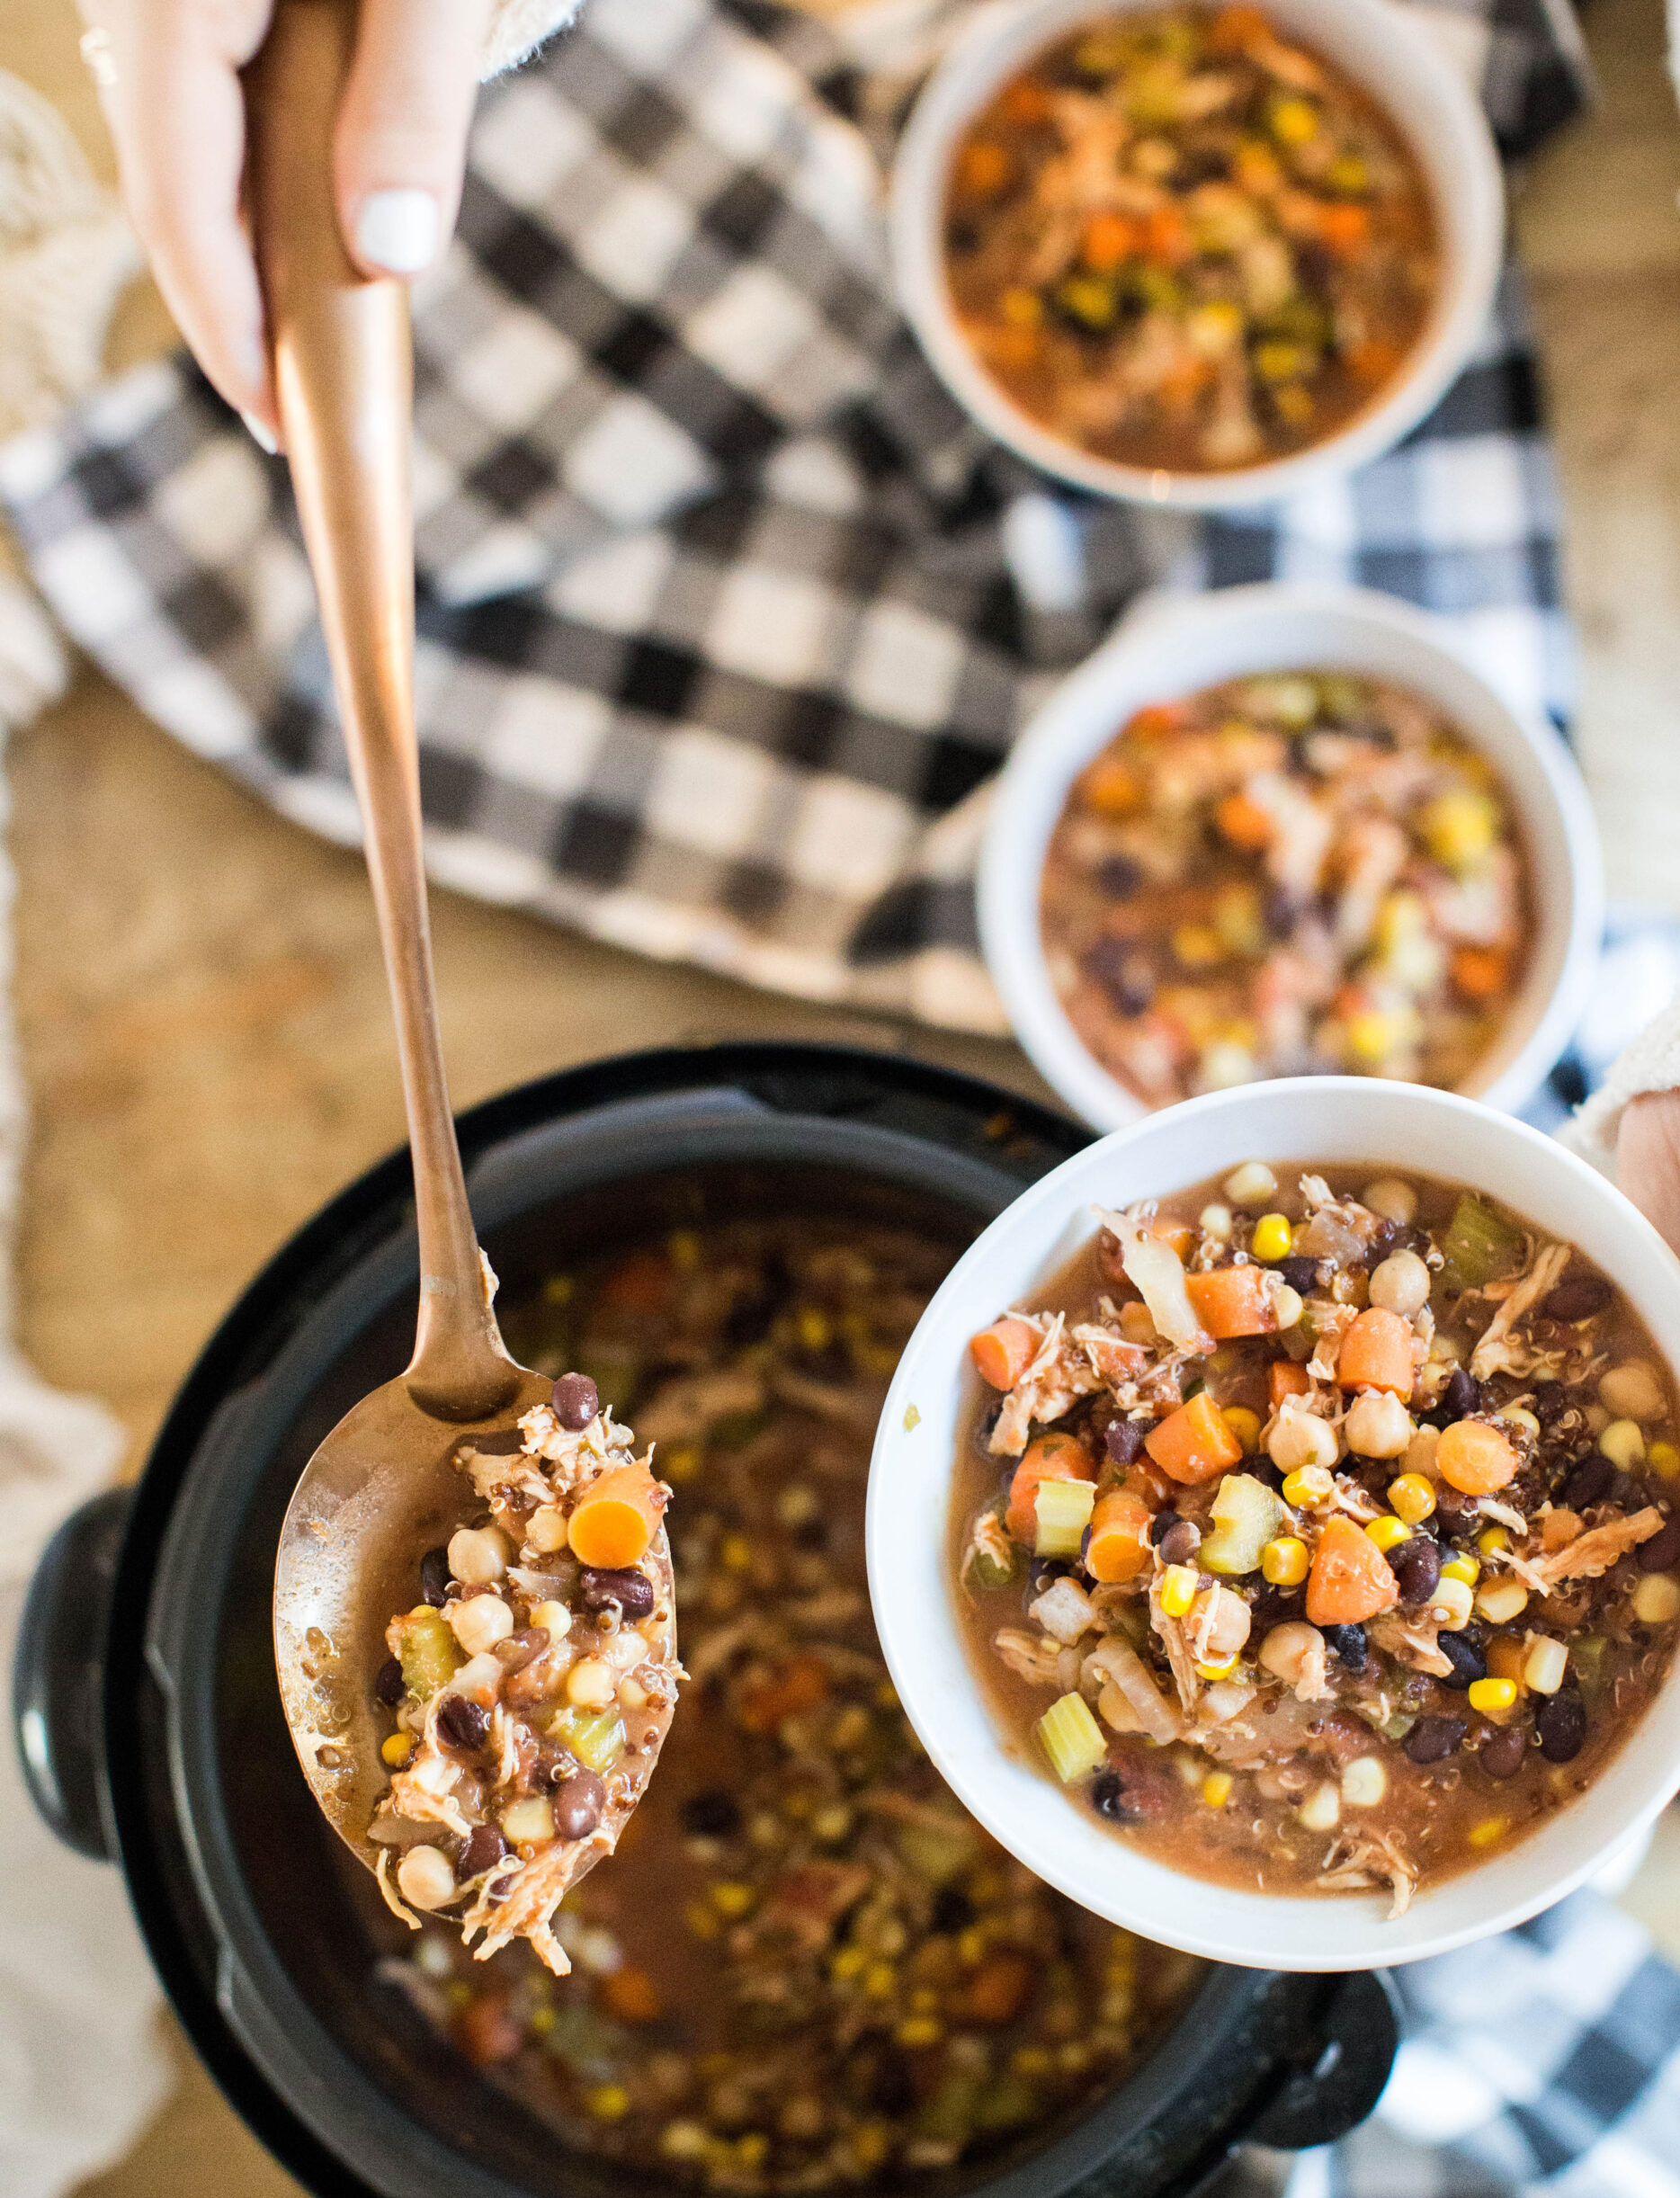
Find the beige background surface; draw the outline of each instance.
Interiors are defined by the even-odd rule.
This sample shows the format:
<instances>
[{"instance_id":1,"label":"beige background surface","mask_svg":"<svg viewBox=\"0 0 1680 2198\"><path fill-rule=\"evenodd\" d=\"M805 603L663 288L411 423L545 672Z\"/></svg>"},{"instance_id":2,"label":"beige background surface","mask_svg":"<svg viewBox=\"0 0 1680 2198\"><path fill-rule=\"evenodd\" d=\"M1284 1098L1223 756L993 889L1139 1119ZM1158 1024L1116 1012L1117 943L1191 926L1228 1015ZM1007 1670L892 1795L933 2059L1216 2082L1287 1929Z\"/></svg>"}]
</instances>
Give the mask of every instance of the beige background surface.
<instances>
[{"instance_id":1,"label":"beige background surface","mask_svg":"<svg viewBox=\"0 0 1680 2198\"><path fill-rule=\"evenodd\" d=\"M18 1005L36 1128L26 1186L21 1280L24 1345L49 1380L104 1396L129 1426L135 1467L180 1377L233 1294L294 1226L403 1133L371 912L357 859L305 837L179 749L87 668L66 701L16 741L10 762L20 894ZM1579 749L1613 859L1613 889L1680 909L1680 130L1660 59L1660 0L1596 0L1586 16L1602 103L1518 183L1515 218L1533 290L1569 519L1566 585L1582 641ZM434 907L445 1038L460 1104L540 1072L625 1047L717 1035L838 1036L897 1045L1031 1089L1035 1079L1014 1049L841 1019L685 970L662 969L441 892ZM274 2198L296 2189L250 2140L183 2049L178 2095L125 2166L85 2186L84 2198ZM76 60L71 0L0 0L0 63L49 93L109 174L98 109ZM1668 1827L1629 1899L1680 1953L1680 1831ZM142 356L169 338L156 299L139 284L118 319L113 361Z\"/></svg>"}]
</instances>

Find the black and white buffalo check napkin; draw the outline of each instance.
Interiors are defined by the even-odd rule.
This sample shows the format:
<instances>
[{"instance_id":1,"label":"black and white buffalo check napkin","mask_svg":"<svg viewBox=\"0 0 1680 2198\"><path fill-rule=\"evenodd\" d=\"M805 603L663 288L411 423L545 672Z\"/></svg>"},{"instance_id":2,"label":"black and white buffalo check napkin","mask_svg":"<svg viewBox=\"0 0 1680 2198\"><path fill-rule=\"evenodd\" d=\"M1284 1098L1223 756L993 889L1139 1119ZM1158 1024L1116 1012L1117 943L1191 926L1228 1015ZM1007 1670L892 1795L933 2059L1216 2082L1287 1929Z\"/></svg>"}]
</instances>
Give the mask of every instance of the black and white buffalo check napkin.
<instances>
[{"instance_id":1,"label":"black and white buffalo check napkin","mask_svg":"<svg viewBox=\"0 0 1680 2198\"><path fill-rule=\"evenodd\" d=\"M456 244L417 299L418 697L429 861L438 880L662 958L684 959L791 993L982 1031L1002 1026L975 944L970 872L988 780L1033 701L1149 586L1206 586L1265 576L1350 577L1439 611L1521 706L1562 714L1568 675L1555 571L1556 503L1518 296L1509 284L1477 359L1407 445L1353 478L1240 520L1191 523L1095 504L1052 487L987 442L942 394L892 306L880 226L882 85L883 13L865 5L845 45L815 20L751 0L590 0L576 30L483 100ZM0 490L40 586L66 628L154 718L304 824L349 842L359 831L282 464L264 460L185 359L138 370L55 426L0 451ZM1565 0L1448 0L1422 12L1476 74L1503 145L1519 156L1577 106L1580 62ZM963 0L925 0L912 38L925 57Z\"/></svg>"}]
</instances>

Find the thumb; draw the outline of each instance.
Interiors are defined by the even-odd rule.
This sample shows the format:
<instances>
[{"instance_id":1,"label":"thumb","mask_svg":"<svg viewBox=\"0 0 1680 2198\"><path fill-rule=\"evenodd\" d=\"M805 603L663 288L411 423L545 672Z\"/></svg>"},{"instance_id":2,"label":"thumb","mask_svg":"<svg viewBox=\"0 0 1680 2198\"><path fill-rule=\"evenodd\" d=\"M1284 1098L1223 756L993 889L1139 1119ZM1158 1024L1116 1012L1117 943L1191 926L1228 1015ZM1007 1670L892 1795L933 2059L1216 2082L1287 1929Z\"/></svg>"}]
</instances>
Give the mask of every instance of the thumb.
<instances>
[{"instance_id":1,"label":"thumb","mask_svg":"<svg viewBox=\"0 0 1680 2198\"><path fill-rule=\"evenodd\" d=\"M455 221L489 0L361 0L354 56L336 128L335 179L341 228L350 254L365 273L416 276L433 264L442 250Z\"/></svg>"},{"instance_id":2,"label":"thumb","mask_svg":"<svg viewBox=\"0 0 1680 2198\"><path fill-rule=\"evenodd\" d=\"M1680 1250L1680 1090L1637 1096L1623 1111L1618 1139L1618 1177L1622 1189L1678 1254Z\"/></svg>"}]
</instances>

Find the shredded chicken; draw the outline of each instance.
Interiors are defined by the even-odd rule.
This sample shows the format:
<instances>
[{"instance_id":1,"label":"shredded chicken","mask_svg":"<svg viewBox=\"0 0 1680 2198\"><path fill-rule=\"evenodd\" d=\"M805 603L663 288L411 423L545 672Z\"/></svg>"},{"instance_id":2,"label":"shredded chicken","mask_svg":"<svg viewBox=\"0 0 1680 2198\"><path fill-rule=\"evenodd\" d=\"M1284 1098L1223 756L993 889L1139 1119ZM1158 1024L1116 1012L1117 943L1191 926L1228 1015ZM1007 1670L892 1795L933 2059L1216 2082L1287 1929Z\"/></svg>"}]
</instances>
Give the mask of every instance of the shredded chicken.
<instances>
[{"instance_id":1,"label":"shredded chicken","mask_svg":"<svg viewBox=\"0 0 1680 2198\"><path fill-rule=\"evenodd\" d=\"M993 1638L992 1648L1007 1666L1030 1684L1053 1686L1059 1684L1060 1644L1042 1635L1032 1634L1020 1629L1002 1629Z\"/></svg>"},{"instance_id":2,"label":"shredded chicken","mask_svg":"<svg viewBox=\"0 0 1680 2198\"><path fill-rule=\"evenodd\" d=\"M1407 1912L1418 1876L1397 1834L1378 1833L1344 1837L1336 1843L1327 1857L1327 1866L1316 1881L1320 1889L1331 1890L1356 1890L1387 1882L1392 1894L1387 1920L1396 1921Z\"/></svg>"},{"instance_id":3,"label":"shredded chicken","mask_svg":"<svg viewBox=\"0 0 1680 2198\"><path fill-rule=\"evenodd\" d=\"M1533 1372L1533 1353L1525 1339L1514 1336L1512 1330L1555 1285L1570 1260L1571 1249L1567 1244L1552 1243L1541 1247L1528 1269L1497 1307L1492 1319L1475 1347L1470 1364L1470 1374L1480 1381L1501 1371L1522 1376Z\"/></svg>"},{"instance_id":4,"label":"shredded chicken","mask_svg":"<svg viewBox=\"0 0 1680 2198\"><path fill-rule=\"evenodd\" d=\"M1150 1590L1151 1625L1164 1647L1185 1716L1194 1717L1203 1685L1194 1668L1194 1661L1182 1622L1168 1615L1161 1606L1158 1574Z\"/></svg>"},{"instance_id":5,"label":"shredded chicken","mask_svg":"<svg viewBox=\"0 0 1680 2198\"><path fill-rule=\"evenodd\" d=\"M1125 1273L1141 1294L1159 1334L1183 1351L1211 1352L1214 1346L1190 1302L1182 1259L1171 1245L1148 1232L1139 1217L1152 1211L1147 1207L1121 1213L1097 1208L1098 1218L1114 1235L1121 1245Z\"/></svg>"},{"instance_id":6,"label":"shredded chicken","mask_svg":"<svg viewBox=\"0 0 1680 2198\"><path fill-rule=\"evenodd\" d=\"M978 1559L985 1560L993 1567L1000 1577L1006 1578L1014 1568L1015 1547L996 1511L984 1511L977 1516L971 1528L961 1567L961 1577L967 1593L974 1592L970 1577L970 1566Z\"/></svg>"},{"instance_id":7,"label":"shredded chicken","mask_svg":"<svg viewBox=\"0 0 1680 2198\"><path fill-rule=\"evenodd\" d=\"M1533 1568L1548 1588L1566 1579L1599 1577L1626 1552L1654 1536L1667 1524L1663 1514L1654 1506L1648 1506L1635 1514L1613 1520L1586 1531L1572 1542L1541 1559Z\"/></svg>"},{"instance_id":8,"label":"shredded chicken","mask_svg":"<svg viewBox=\"0 0 1680 2198\"><path fill-rule=\"evenodd\" d=\"M1452 1678L1456 1668L1438 1646L1439 1625L1426 1617L1408 1618L1392 1611L1380 1615L1367 1624L1371 1645L1420 1671L1440 1678Z\"/></svg>"}]
</instances>

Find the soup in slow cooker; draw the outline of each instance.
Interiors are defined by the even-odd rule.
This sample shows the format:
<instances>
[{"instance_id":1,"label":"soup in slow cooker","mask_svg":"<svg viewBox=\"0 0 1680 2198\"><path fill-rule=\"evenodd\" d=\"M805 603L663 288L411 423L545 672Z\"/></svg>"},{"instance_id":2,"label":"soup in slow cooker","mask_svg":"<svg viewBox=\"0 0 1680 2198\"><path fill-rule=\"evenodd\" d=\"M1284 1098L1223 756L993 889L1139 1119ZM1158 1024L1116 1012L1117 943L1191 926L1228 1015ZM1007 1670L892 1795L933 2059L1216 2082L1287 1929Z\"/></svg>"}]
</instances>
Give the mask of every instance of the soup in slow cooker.
<instances>
[{"instance_id":1,"label":"soup in slow cooker","mask_svg":"<svg viewBox=\"0 0 1680 2198\"><path fill-rule=\"evenodd\" d=\"M656 1447L656 1469L673 1485L677 1595L687 1681L657 1774L613 1856L567 1898L554 1921L574 1973L557 1981L518 1948L479 1970L440 1931L389 1970L485 2069L548 2119L569 2145L722 2189L815 2190L931 2172L1012 2144L1088 2105L1162 2036L1199 1975L1198 1965L1116 1930L1046 1889L998 1848L955 1802L925 1758L894 1697L870 1619L862 1541L865 1484L875 1423L896 1359L952 1255L928 1237L811 1216L680 1231L629 1258L558 1273L508 1336L525 1363L580 1368Z\"/></svg>"},{"instance_id":2,"label":"soup in slow cooker","mask_svg":"<svg viewBox=\"0 0 1680 2198\"><path fill-rule=\"evenodd\" d=\"M1091 1054L1149 1106L1262 1078L1304 1073L1357 1073L1452 1087L1464 1082L1499 1037L1524 978L1533 925L1526 860L1507 794L1491 768L1438 708L1406 688L1343 673L1306 669L1238 679L1139 710L1075 781L1047 850L1041 888L1041 935L1048 970L1069 1020Z\"/></svg>"},{"instance_id":3,"label":"soup in slow cooker","mask_svg":"<svg viewBox=\"0 0 1680 2198\"><path fill-rule=\"evenodd\" d=\"M1048 49L999 92L963 134L953 156L945 216L946 267L954 314L976 356L1004 392L1035 422L1080 450L1130 466L1184 474L1231 470L1285 457L1335 434L1367 408L1402 372L1427 322L1439 285L1439 250L1434 210L1416 159L1373 99L1324 58L1281 34L1260 8L1238 5L1100 15Z\"/></svg>"},{"instance_id":4,"label":"soup in slow cooker","mask_svg":"<svg viewBox=\"0 0 1680 2198\"><path fill-rule=\"evenodd\" d=\"M1113 1214L1077 1260L1029 1308L1004 1315L972 1343L985 1389L954 1482L954 1551L974 1664L1005 1733L1078 1805L1165 1863L1237 1887L1287 1894L1390 1890L1393 1915L1425 1887L1516 1842L1583 1791L1610 1760L1668 1673L1680 1619L1680 1465L1674 1381L1630 1304L1593 1263L1488 1199L1440 1180L1247 1164L1225 1180Z\"/></svg>"}]
</instances>

